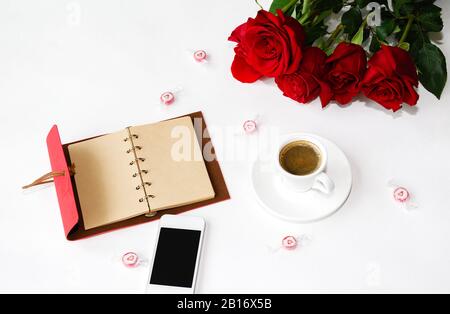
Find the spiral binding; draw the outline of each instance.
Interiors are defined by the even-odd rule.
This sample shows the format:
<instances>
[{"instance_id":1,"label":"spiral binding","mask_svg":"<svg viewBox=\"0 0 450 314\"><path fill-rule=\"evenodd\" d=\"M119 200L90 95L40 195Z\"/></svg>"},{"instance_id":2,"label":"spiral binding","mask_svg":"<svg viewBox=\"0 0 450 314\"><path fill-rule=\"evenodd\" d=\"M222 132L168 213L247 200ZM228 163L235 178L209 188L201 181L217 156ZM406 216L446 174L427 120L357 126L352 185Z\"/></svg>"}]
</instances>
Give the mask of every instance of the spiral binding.
<instances>
[{"instance_id":1,"label":"spiral binding","mask_svg":"<svg viewBox=\"0 0 450 314\"><path fill-rule=\"evenodd\" d=\"M127 155L133 153L134 159L128 164L131 166L137 166L137 171L131 177L135 178L139 177L142 183L134 188L138 191L143 190L145 197L138 199L139 203L143 203L146 202L148 207L149 211L145 216L148 217L152 217L156 215L156 213L152 212L150 205L149 200L155 198L156 196L148 193L146 188L152 186L151 182L144 181L144 177L143 176L148 174L150 170L141 169L141 163L143 163L147 160L144 158L138 157L137 152L142 150L142 146L135 145L134 141L139 139L139 136L131 133L131 127L127 128L128 133L128 137L122 141L131 143L131 148L126 151Z\"/></svg>"},{"instance_id":2,"label":"spiral binding","mask_svg":"<svg viewBox=\"0 0 450 314\"><path fill-rule=\"evenodd\" d=\"M137 150L142 150L142 147L140 146L133 146L133 147L125 152L128 154L132 153L130 152L136 153Z\"/></svg>"}]
</instances>

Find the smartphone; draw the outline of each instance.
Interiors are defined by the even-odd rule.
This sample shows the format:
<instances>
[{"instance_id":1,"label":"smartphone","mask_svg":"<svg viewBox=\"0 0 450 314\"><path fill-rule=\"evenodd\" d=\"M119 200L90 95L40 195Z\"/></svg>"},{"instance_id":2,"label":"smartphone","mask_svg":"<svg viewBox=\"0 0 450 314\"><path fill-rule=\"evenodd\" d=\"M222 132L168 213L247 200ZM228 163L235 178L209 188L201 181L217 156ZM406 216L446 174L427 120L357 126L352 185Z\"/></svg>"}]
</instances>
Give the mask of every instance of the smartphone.
<instances>
[{"instance_id":1,"label":"smartphone","mask_svg":"<svg viewBox=\"0 0 450 314\"><path fill-rule=\"evenodd\" d=\"M147 293L161 293L192 294L195 292L195 288L205 228L205 221L201 218L197 217L174 215L165 215L161 217L158 231L157 242L150 270L150 275L147 284Z\"/></svg>"}]
</instances>

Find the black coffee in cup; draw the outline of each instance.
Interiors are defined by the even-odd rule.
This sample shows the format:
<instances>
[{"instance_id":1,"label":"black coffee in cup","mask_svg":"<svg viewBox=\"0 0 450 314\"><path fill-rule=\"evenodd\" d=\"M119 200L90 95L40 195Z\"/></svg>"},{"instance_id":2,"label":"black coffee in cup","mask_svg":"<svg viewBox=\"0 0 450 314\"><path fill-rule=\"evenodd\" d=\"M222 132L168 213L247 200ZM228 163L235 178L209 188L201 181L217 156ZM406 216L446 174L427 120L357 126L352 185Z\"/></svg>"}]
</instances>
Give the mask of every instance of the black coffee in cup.
<instances>
[{"instance_id":1,"label":"black coffee in cup","mask_svg":"<svg viewBox=\"0 0 450 314\"><path fill-rule=\"evenodd\" d=\"M322 158L321 156L320 149L314 144L308 141L303 140L299 141L295 141L288 144L281 149L279 156L279 162L282 168L289 173L293 175L301 176L305 176L313 173L320 167Z\"/></svg>"}]
</instances>

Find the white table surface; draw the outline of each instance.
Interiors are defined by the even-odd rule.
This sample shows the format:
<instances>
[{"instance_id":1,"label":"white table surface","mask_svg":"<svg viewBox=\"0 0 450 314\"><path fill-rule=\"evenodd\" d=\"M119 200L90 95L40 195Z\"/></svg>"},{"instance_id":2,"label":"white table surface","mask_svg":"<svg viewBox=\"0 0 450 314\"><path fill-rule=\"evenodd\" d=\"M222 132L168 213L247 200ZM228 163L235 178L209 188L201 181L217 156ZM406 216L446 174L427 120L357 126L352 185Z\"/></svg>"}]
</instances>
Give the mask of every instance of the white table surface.
<instances>
[{"instance_id":1,"label":"white table surface","mask_svg":"<svg viewBox=\"0 0 450 314\"><path fill-rule=\"evenodd\" d=\"M0 170L0 292L48 292L143 293L148 269L128 270L113 259L122 253L133 250L149 257L154 247L157 223L151 223L77 242L65 241L55 192L53 186L24 194L20 187L49 170L45 138L52 124L59 124L63 141L68 142L121 129L129 125L142 124L199 110L203 111L213 134L213 139L232 198L228 201L191 212L206 219L208 227L198 286L199 293L334 292L450 292L450 88L446 90L440 102L420 87L421 99L416 109L393 115L361 100L344 109L333 104L323 111L317 101L309 106L299 105L282 96L270 80L246 86L234 80L230 73L234 45L226 40L233 28L256 14L257 8L253 1L231 0L224 1L64 0L1 0L0 5L0 127L1 141ZM315 133L332 140L345 151L353 167L354 187L349 200L337 214L321 222L305 225L295 225L276 220L264 212L253 197L248 175L252 160L249 156L236 160L221 135L257 114L266 128L277 128L282 133L302 131ZM385 185L391 177L407 185L417 198L419 210L407 214L394 204ZM292 252L268 253L267 245L276 245L285 234L309 234L313 239L308 247ZM158 101L160 93L179 86L184 88L173 108L162 108ZM206 49L211 57L210 64L200 65L193 62L189 50ZM450 26L450 3L440 0L443 6L447 33ZM449 57L450 39L443 37L442 50ZM236 134L236 139L250 142L256 139Z\"/></svg>"}]
</instances>

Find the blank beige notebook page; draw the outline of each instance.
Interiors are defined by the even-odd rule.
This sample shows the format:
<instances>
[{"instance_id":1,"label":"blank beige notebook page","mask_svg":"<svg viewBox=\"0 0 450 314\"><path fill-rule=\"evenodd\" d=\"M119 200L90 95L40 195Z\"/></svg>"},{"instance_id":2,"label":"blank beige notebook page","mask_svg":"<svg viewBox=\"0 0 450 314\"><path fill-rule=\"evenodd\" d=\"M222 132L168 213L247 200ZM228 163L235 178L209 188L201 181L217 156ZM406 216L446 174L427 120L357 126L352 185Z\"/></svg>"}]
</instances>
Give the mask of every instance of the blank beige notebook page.
<instances>
[{"instance_id":1,"label":"blank beige notebook page","mask_svg":"<svg viewBox=\"0 0 450 314\"><path fill-rule=\"evenodd\" d=\"M148 199L149 204L152 211L157 211L195 203L206 200L213 199L215 195L203 158L198 140L190 116L162 122L156 124L132 127L131 132L139 137L135 141L135 145L142 146L141 150L136 151L138 157L146 160L140 164L142 170L147 170L148 174L143 174L144 181L152 184L146 188L147 195L155 196Z\"/></svg>"},{"instance_id":2,"label":"blank beige notebook page","mask_svg":"<svg viewBox=\"0 0 450 314\"><path fill-rule=\"evenodd\" d=\"M126 151L131 147L129 142L123 142L128 135L127 129L123 131L74 144L68 147L70 158L75 167L75 180L84 223L86 230L131 218L144 214L149 211L146 203L140 203L139 199L143 194L135 189L140 183L140 177L132 178L135 168L128 164L134 159Z\"/></svg>"},{"instance_id":3,"label":"blank beige notebook page","mask_svg":"<svg viewBox=\"0 0 450 314\"><path fill-rule=\"evenodd\" d=\"M125 220L148 213L150 211L157 211L176 207L214 198L215 194L204 162L190 116L173 120L135 127L112 134L70 145L68 148L71 160L75 165L75 179L84 225L86 230ZM131 147L135 147L136 156L130 151ZM129 138L131 132L133 142L124 138Z\"/></svg>"}]
</instances>

